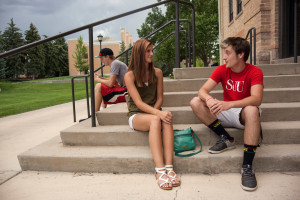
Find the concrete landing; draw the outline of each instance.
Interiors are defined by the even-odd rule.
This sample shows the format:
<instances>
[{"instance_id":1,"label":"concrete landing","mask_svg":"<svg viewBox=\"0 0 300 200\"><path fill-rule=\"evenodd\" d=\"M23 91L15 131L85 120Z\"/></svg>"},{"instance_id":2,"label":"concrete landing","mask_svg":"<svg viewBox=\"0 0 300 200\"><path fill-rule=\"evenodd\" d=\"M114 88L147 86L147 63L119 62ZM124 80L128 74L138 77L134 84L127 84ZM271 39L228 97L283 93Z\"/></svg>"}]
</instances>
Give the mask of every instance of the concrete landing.
<instances>
[{"instance_id":1,"label":"concrete landing","mask_svg":"<svg viewBox=\"0 0 300 200\"><path fill-rule=\"evenodd\" d=\"M60 137L57 136L52 139L29 150L19 155L18 158L23 171L54 171L77 172L122 173L120 174L132 173L151 173L155 167L149 146L63 146ZM209 146L203 146L202 152L192 157L183 158L174 156L174 167L178 173L207 173L205 174L240 172L243 155L243 145L237 145L236 149L231 150L218 154L212 154L208 153ZM253 165L255 170L261 172L298 171L300 164L300 144L273 144L271 145L262 145L257 151Z\"/></svg>"},{"instance_id":2,"label":"concrete landing","mask_svg":"<svg viewBox=\"0 0 300 200\"><path fill-rule=\"evenodd\" d=\"M221 199L230 200L239 200L244 199L249 200L253 199L260 200L296 200L300 198L300 192L299 188L300 182L300 172L276 173L256 173L258 184L258 189L253 192L247 192L242 190L240 186L240 174L236 173L211 175L195 174L186 174L180 175L182 181L182 185L170 191L165 191L158 188L154 178L154 174L117 174L77 173L49 172L39 172L34 171L30 172L23 172L12 180L0 186L0 198L7 200L172 200L181 200L185 199L194 200L217 200Z\"/></svg>"}]
</instances>

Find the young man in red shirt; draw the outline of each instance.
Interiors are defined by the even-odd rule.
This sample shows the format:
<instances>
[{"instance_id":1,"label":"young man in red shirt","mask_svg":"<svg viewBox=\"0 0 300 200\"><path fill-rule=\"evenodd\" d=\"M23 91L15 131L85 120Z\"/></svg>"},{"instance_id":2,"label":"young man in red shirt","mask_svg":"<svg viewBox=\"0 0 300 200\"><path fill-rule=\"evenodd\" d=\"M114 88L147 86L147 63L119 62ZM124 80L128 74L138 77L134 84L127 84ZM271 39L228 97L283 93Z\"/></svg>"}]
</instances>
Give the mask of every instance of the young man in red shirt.
<instances>
[{"instance_id":1,"label":"young man in red shirt","mask_svg":"<svg viewBox=\"0 0 300 200\"><path fill-rule=\"evenodd\" d=\"M224 55L223 60L227 63L216 68L210 77L200 89L197 96L192 99L190 103L193 111L201 121L218 135L220 136L220 140L213 146L208 151L213 154L220 153L227 150L235 148L235 141L223 127L232 127L244 129L244 155L242 167L242 188L249 191L257 189L257 183L254 172L252 168L252 164L259 141L261 129L260 120L260 106L262 102L263 94L263 74L261 69L253 65L246 63L249 56L250 46L247 40L239 37L229 37L221 44L224 51ZM210 93L217 85L220 81L223 88L223 100L219 100L212 97Z\"/></svg>"}]
</instances>

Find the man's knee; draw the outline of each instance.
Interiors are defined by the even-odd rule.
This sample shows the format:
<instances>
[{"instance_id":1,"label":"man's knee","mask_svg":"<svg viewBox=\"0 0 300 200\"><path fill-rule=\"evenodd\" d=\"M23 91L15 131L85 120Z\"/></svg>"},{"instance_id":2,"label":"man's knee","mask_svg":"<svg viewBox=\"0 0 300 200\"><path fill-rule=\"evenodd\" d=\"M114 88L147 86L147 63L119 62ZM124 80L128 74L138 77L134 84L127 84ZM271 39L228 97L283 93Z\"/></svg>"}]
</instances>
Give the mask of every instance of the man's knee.
<instances>
[{"instance_id":1,"label":"man's knee","mask_svg":"<svg viewBox=\"0 0 300 200\"><path fill-rule=\"evenodd\" d=\"M194 97L190 102L190 105L193 110L196 109L202 109L204 106L205 105L203 101L198 97Z\"/></svg>"},{"instance_id":2,"label":"man's knee","mask_svg":"<svg viewBox=\"0 0 300 200\"><path fill-rule=\"evenodd\" d=\"M243 108L243 115L245 118L245 120L250 119L255 119L257 118L258 120L259 116L259 108L255 106L245 106L247 107Z\"/></svg>"},{"instance_id":3,"label":"man's knee","mask_svg":"<svg viewBox=\"0 0 300 200\"><path fill-rule=\"evenodd\" d=\"M97 92L101 93L101 83L97 83L95 86L95 92Z\"/></svg>"}]
</instances>

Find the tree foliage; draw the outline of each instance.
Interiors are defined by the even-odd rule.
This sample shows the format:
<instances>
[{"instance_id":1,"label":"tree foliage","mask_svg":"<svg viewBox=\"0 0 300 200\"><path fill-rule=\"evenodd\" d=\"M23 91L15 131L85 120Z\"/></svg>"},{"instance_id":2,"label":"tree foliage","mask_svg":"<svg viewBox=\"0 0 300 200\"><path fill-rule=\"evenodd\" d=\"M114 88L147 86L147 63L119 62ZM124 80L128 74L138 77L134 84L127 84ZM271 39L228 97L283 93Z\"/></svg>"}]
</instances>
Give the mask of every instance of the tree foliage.
<instances>
[{"instance_id":1,"label":"tree foliage","mask_svg":"<svg viewBox=\"0 0 300 200\"><path fill-rule=\"evenodd\" d=\"M65 38L60 38L49 42L37 47L35 47L21 53L11 56L4 59L0 59L0 79L8 78L10 79L15 78L19 78L21 74L34 79L36 77L50 77L68 75L68 47ZM13 21L13 18L8 25L3 34L0 33L0 53L6 51L16 48L25 44L31 43L41 39L40 35L38 33L38 29L31 23L28 30L25 31L25 40L23 39L23 35L20 30ZM44 35L44 39L48 37Z\"/></svg>"},{"instance_id":2,"label":"tree foliage","mask_svg":"<svg viewBox=\"0 0 300 200\"><path fill-rule=\"evenodd\" d=\"M23 45L24 41L22 33L21 33L19 28L14 23L12 18L10 23L8 23L9 27L6 28L2 36L3 36L4 45L3 46L5 51L7 51L18 47ZM15 55L5 58L6 67L7 69L6 73L6 77L11 78L18 78L20 74L24 74L24 57L25 57L24 53L20 53Z\"/></svg>"},{"instance_id":3,"label":"tree foliage","mask_svg":"<svg viewBox=\"0 0 300 200\"><path fill-rule=\"evenodd\" d=\"M125 51L126 49L125 43L126 42L122 41L120 47L120 49L119 54ZM119 57L119 60L125 63L126 63L126 54L123 54L123 55Z\"/></svg>"},{"instance_id":4,"label":"tree foliage","mask_svg":"<svg viewBox=\"0 0 300 200\"><path fill-rule=\"evenodd\" d=\"M0 59L0 79L5 79L6 77L7 70L6 63L4 59ZM4 41L0 30L0 52L1 54L4 50Z\"/></svg>"},{"instance_id":5,"label":"tree foliage","mask_svg":"<svg viewBox=\"0 0 300 200\"><path fill-rule=\"evenodd\" d=\"M68 47L65 38L59 38L54 41L44 44L44 49L46 61L45 62L45 70L47 75L51 77L64 76L69 74L68 61Z\"/></svg>"},{"instance_id":6,"label":"tree foliage","mask_svg":"<svg viewBox=\"0 0 300 200\"><path fill-rule=\"evenodd\" d=\"M218 41L218 0L182 0L193 4L195 8L195 23L196 57L199 57L203 62L207 67L210 61L213 57L219 58ZM168 22L176 18L176 4L173 2L166 4L166 14L162 13L161 9L153 7L152 12L149 12L147 17L141 28L137 30L140 38L144 37ZM154 60L157 66L162 68L166 67L169 69L163 69L165 75L173 68L175 60L175 53L174 36L173 36L157 48L155 53ZM175 30L174 23L171 24L150 39L156 44L164 39L164 38ZM192 9L186 5L180 4L180 19L187 19L192 23ZM185 58L185 36L181 32L180 37L180 62ZM184 30L188 31L188 23L184 22L180 22L180 30Z\"/></svg>"},{"instance_id":7,"label":"tree foliage","mask_svg":"<svg viewBox=\"0 0 300 200\"><path fill-rule=\"evenodd\" d=\"M88 54L87 53L87 47L84 45L82 36L80 36L77 41L76 47L75 56L73 55L74 60L75 58L75 66L79 71L81 75L81 72L86 72L88 70L89 66L87 63Z\"/></svg>"},{"instance_id":8,"label":"tree foliage","mask_svg":"<svg viewBox=\"0 0 300 200\"><path fill-rule=\"evenodd\" d=\"M35 79L35 77L40 77L45 76L45 53L43 47L44 46L37 46L26 51L27 55L26 56L26 62L27 78L29 75L33 79ZM25 31L25 35L26 43L28 44L41 39L41 38L36 27L31 23L29 28L30 29Z\"/></svg>"}]
</instances>

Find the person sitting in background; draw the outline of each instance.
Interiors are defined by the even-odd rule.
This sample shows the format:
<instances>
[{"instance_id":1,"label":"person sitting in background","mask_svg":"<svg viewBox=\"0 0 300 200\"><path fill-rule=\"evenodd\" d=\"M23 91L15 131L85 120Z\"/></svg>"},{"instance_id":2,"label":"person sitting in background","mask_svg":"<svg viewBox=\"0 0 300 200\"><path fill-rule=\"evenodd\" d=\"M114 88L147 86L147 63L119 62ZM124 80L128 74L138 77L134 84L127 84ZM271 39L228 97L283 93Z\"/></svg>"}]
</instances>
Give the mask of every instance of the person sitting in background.
<instances>
[{"instance_id":1,"label":"person sitting in background","mask_svg":"<svg viewBox=\"0 0 300 200\"><path fill-rule=\"evenodd\" d=\"M105 78L95 73L94 76L94 80L98 82L95 87L95 110L96 112L103 109L106 108L107 104L114 104L122 102L126 102L125 97L128 93L123 81L125 73L126 73L128 68L127 65L120 61L115 59L114 55L112 50L108 48L103 48L100 52L99 56L101 60L106 66L110 66L110 74L109 78ZM101 109L100 108L101 102L102 104Z\"/></svg>"}]
</instances>

